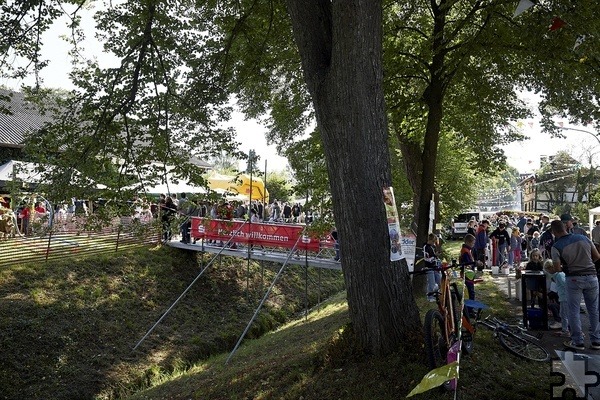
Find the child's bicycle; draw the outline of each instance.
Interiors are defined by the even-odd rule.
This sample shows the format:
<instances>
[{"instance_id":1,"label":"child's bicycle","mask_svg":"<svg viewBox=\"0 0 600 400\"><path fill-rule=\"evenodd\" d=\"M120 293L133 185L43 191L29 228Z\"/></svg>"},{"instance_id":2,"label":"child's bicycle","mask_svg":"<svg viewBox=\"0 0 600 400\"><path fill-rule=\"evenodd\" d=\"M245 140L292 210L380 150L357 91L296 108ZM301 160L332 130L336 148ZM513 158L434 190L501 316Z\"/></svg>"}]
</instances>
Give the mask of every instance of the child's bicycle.
<instances>
[{"instance_id":1,"label":"child's bicycle","mask_svg":"<svg viewBox=\"0 0 600 400\"><path fill-rule=\"evenodd\" d=\"M505 349L514 354L522 358L533 361L544 362L549 360L550 356L548 352L539 342L538 338L530 334L523 328L516 325L510 325L494 317L490 318L489 316L477 322L492 330L494 335Z\"/></svg>"},{"instance_id":2,"label":"child's bicycle","mask_svg":"<svg viewBox=\"0 0 600 400\"><path fill-rule=\"evenodd\" d=\"M450 276L451 269L475 264L473 263L457 264L454 259L451 265L443 265L439 263L437 268L424 268L411 274L425 274L431 271L441 271L441 281L439 290L431 293L427 293L428 296L434 295L437 305L437 309L431 309L426 313L424 322L425 348L428 365L432 370L448 363L450 357L449 353L451 349L461 337L462 343L461 347L464 353L469 354L473 351L473 341L476 329L474 324L472 324L467 309L463 308L462 317L461 313L462 293L455 282L450 283ZM475 315L478 317L479 311ZM460 324L462 320L462 330Z\"/></svg>"}]
</instances>

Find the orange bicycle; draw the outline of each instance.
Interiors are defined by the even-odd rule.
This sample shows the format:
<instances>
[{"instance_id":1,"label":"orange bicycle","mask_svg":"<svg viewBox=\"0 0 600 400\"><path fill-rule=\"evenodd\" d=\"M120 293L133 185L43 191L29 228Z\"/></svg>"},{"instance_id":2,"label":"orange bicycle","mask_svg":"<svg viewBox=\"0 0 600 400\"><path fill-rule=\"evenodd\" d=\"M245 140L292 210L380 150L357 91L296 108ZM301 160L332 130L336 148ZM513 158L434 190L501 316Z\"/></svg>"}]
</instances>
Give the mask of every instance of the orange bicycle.
<instances>
[{"instance_id":1,"label":"orange bicycle","mask_svg":"<svg viewBox=\"0 0 600 400\"><path fill-rule=\"evenodd\" d=\"M413 274L425 274L431 271L441 271L441 280L439 290L426 294L430 296L434 296L437 304L437 309L431 309L426 313L424 322L425 348L428 365L432 370L448 363L450 358L449 351L459 339L462 341L461 346L463 353L470 354L473 350L473 341L476 329L475 324L472 324L467 309L462 307L462 291L459 291L457 282L450 282L450 276L456 273L453 269L475 264L471 263L458 264L453 259L451 265L438 263L438 268L426 268L413 272ZM476 320L480 314L480 310L475 315Z\"/></svg>"}]
</instances>

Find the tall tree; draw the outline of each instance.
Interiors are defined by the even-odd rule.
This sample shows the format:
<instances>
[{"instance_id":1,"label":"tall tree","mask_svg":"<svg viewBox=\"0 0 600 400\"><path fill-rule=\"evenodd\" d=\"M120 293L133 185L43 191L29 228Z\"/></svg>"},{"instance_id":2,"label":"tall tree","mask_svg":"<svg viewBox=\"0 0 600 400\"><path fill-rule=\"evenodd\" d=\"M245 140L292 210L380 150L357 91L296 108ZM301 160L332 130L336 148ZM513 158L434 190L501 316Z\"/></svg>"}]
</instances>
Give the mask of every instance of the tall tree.
<instances>
[{"instance_id":1,"label":"tall tree","mask_svg":"<svg viewBox=\"0 0 600 400\"><path fill-rule=\"evenodd\" d=\"M440 193L440 184L437 180L440 142L444 132L455 139L455 146L470 149L472 155L465 160L471 170L485 173L503 160L503 155L497 146L509 140L519 139L519 134L505 122L529 115L528 111L517 98L515 82L509 77L520 72L517 60L498 50L499 46L506 45L515 39L506 21L509 8L504 1L477 1L462 2L451 0L417 0L409 3L392 3L385 22L386 95L388 100L391 132L397 136L404 163L404 168L413 190L415 219L418 226L418 241L424 241L428 232L429 206L432 196L443 201L444 193Z\"/></svg>"},{"instance_id":2,"label":"tall tree","mask_svg":"<svg viewBox=\"0 0 600 400\"><path fill-rule=\"evenodd\" d=\"M385 209L382 200L382 189L391 185L390 159L387 138L387 125L382 82L382 1L372 0L287 0L287 5L301 59L304 75L311 98L323 144L331 188L336 225L341 239L341 254L351 318L360 343L364 349L376 354L392 352L402 344L412 346L420 329L420 319L410 290L408 270L398 262L390 262L390 244Z\"/></svg>"},{"instance_id":3,"label":"tall tree","mask_svg":"<svg viewBox=\"0 0 600 400\"><path fill-rule=\"evenodd\" d=\"M312 103L326 159L337 227L342 242L342 259L353 326L360 345L369 353L382 354L394 351L403 346L410 350L418 349L420 322L417 307L411 293L406 263L390 262L390 242L382 189L392 184L382 83L382 8L379 0L334 0L287 1L288 20L278 1L208 1L201 3L185 0L176 4L155 0L123 2L109 6L97 13L98 28L105 41L105 50L119 57L120 65L104 69L94 63L84 64L72 75L80 88L62 101L55 111L68 110L56 124L32 139L30 148L65 171L77 168L86 176L96 177L115 171L107 166L115 159L123 176L142 179L161 172L161 166L153 170L148 161L176 162L177 172L184 175L192 173L182 167L186 152L195 151L200 155L234 149L231 131L220 129L220 122L228 118L228 94L237 91L241 105L251 114L263 112L268 103L254 100L274 96L282 103L292 106L294 117L286 123L287 106L273 107L274 131L280 130L290 136L300 131L293 124L311 119L305 107ZM268 45L278 45L284 64L276 75L261 66L274 61ZM252 90L265 82L276 91ZM297 46L293 45L290 26Z\"/></svg>"}]
</instances>

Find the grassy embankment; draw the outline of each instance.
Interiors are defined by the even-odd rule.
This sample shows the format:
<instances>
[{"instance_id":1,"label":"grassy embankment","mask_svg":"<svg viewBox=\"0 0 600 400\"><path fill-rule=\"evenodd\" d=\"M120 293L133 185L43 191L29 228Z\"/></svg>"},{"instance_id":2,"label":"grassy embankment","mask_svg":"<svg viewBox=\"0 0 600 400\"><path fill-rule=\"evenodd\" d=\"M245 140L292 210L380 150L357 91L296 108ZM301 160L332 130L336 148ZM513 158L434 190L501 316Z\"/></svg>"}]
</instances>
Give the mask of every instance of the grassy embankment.
<instances>
[{"instance_id":1,"label":"grassy embankment","mask_svg":"<svg viewBox=\"0 0 600 400\"><path fill-rule=\"evenodd\" d=\"M136 392L177 371L184 371L197 362L217 353L231 350L250 319L260 299L281 265L251 263L249 268L245 260L224 257L213 265L138 349L133 351L134 346L199 273L201 265L194 253L163 248L143 249L104 256L72 258L31 265L20 265L0 268L0 399L99 399L120 398ZM298 314L304 307L304 268L291 267L283 275L265 308L248 333L248 338L256 338ZM317 272L310 267L308 292L310 305L343 289L342 273L330 271ZM322 292L317 291L319 278Z\"/></svg>"},{"instance_id":2,"label":"grassy embankment","mask_svg":"<svg viewBox=\"0 0 600 400\"><path fill-rule=\"evenodd\" d=\"M104 398L167 399L395 399L404 397L427 371L421 355L394 354L383 358L364 357L353 350L352 341L344 328L349 321L343 292L305 318L301 318L255 340L246 340L228 365L224 364L229 352L208 356L232 348L254 308L245 299L245 268L229 264L212 269L210 275L200 280L197 285L138 351L132 353L131 348L149 327L195 276L198 270L189 256L163 249L153 252L138 252L112 259L80 260L62 265L13 268L0 274L1 311L0 397L10 399L27 398L78 399ZM459 399L547 399L550 393L550 365L524 362L505 351L483 328L475 337L475 354L462 360ZM285 273L287 281L279 287L269 307L271 311L263 316L251 336L256 337L301 307L303 280L301 274ZM491 313L506 318L511 316L512 308L491 282L478 285L478 297L491 306ZM418 399L452 399L452 394L435 390L414 397ZM254 266L253 288L260 287L258 266ZM419 306L423 314L432 305L419 297ZM340 282L331 277L331 294Z\"/></svg>"}]
</instances>

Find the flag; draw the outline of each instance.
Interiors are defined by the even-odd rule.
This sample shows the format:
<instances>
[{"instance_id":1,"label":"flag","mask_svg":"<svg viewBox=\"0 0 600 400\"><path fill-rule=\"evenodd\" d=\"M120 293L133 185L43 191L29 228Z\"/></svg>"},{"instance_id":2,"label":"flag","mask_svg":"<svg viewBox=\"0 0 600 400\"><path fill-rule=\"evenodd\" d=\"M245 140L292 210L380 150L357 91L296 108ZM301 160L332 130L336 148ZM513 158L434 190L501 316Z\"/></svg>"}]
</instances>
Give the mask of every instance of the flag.
<instances>
[{"instance_id":1,"label":"flag","mask_svg":"<svg viewBox=\"0 0 600 400\"><path fill-rule=\"evenodd\" d=\"M429 372L425 375L421 381L406 397L410 397L417 394L430 390L443 384L447 381L453 379L458 378L459 372L458 373L459 367L457 360L451 363L444 365Z\"/></svg>"},{"instance_id":2,"label":"flag","mask_svg":"<svg viewBox=\"0 0 600 400\"><path fill-rule=\"evenodd\" d=\"M577 38L574 46L573 49L574 50L578 47L585 41L586 37L586 35L579 35Z\"/></svg>"},{"instance_id":3,"label":"flag","mask_svg":"<svg viewBox=\"0 0 600 400\"><path fill-rule=\"evenodd\" d=\"M549 31L556 31L556 30L560 29L566 25L566 22L559 17L554 17L550 26L549 27Z\"/></svg>"},{"instance_id":4,"label":"flag","mask_svg":"<svg viewBox=\"0 0 600 400\"><path fill-rule=\"evenodd\" d=\"M534 3L528 0L520 0L520 1L513 15L513 19L514 18L518 16L528 9L535 5L534 4Z\"/></svg>"}]
</instances>

